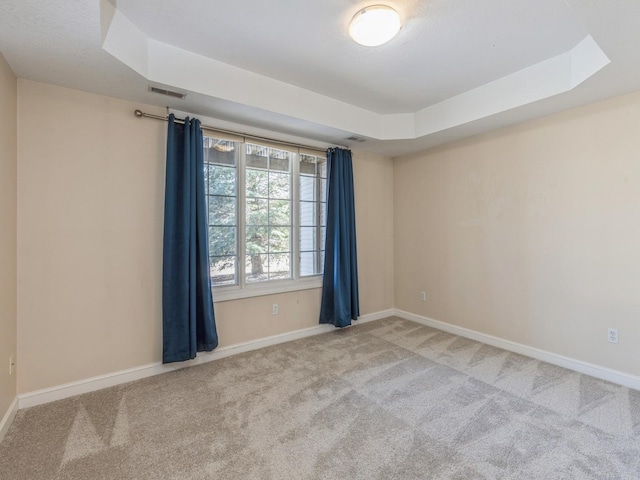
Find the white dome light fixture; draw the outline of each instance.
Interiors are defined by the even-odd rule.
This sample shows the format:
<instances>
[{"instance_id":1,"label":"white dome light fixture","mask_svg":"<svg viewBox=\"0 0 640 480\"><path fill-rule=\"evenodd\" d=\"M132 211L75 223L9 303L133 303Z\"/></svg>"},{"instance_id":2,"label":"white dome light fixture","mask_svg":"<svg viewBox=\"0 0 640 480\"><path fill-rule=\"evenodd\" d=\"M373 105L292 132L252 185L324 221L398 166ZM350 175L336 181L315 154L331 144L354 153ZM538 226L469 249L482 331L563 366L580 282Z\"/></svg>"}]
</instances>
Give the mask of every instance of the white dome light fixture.
<instances>
[{"instance_id":1,"label":"white dome light fixture","mask_svg":"<svg viewBox=\"0 0 640 480\"><path fill-rule=\"evenodd\" d=\"M351 21L349 27L349 34L353 40L362 45L367 46L379 46L389 41L399 32L401 25L399 14L391 7L384 5L374 5L362 9L357 12Z\"/></svg>"}]
</instances>

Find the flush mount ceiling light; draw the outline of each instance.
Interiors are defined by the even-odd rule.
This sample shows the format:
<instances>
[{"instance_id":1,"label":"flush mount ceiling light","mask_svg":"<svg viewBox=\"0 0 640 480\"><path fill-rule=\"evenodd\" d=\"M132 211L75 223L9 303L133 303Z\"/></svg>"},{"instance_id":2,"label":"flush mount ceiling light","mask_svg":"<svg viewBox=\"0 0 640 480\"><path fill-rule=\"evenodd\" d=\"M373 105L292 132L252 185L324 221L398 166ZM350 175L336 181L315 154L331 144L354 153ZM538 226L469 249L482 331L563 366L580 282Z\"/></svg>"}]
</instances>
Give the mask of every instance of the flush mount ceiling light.
<instances>
[{"instance_id":1,"label":"flush mount ceiling light","mask_svg":"<svg viewBox=\"0 0 640 480\"><path fill-rule=\"evenodd\" d=\"M389 41L397 34L401 27L399 14L391 7L384 5L374 5L362 9L358 11L351 21L349 27L349 34L353 40L362 45L367 46L379 46Z\"/></svg>"}]
</instances>

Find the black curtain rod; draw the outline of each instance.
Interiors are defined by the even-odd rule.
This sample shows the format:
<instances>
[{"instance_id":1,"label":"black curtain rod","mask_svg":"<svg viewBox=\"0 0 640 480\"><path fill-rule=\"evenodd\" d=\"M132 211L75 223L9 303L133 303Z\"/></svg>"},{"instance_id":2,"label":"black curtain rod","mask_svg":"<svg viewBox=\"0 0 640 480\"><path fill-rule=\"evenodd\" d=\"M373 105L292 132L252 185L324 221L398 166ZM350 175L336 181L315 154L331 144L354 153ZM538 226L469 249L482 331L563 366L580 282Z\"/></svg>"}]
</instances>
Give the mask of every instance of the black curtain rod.
<instances>
[{"instance_id":1,"label":"black curtain rod","mask_svg":"<svg viewBox=\"0 0 640 480\"><path fill-rule=\"evenodd\" d=\"M204 130L232 135L245 137L250 139L267 141L273 143L299 148L303 148L320 152L325 152L326 150L319 147L272 139L267 137L258 136L245 133L222 129L216 127L205 125L200 126ZM168 116L164 116L142 112L141 110L137 109L134 112L137 117L151 118L164 121L168 121ZM184 124L184 119L177 118L174 120L178 123ZM341 148L349 149L349 147L339 146Z\"/></svg>"}]
</instances>

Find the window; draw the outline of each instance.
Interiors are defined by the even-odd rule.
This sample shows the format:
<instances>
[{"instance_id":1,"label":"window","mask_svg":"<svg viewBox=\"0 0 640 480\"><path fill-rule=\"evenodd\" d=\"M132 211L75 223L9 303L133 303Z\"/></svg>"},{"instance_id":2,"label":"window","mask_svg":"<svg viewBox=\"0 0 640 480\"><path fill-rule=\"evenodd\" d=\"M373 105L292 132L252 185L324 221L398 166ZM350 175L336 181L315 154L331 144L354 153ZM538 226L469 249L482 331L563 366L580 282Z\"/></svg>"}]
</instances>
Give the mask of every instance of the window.
<instances>
[{"instance_id":1,"label":"window","mask_svg":"<svg viewBox=\"0 0 640 480\"><path fill-rule=\"evenodd\" d=\"M292 221L291 168L294 155L289 152L246 143L245 186L246 207L245 212L245 240L246 264L245 277L247 282L257 282L269 280L287 279L292 277L291 262L292 254Z\"/></svg>"},{"instance_id":2,"label":"window","mask_svg":"<svg viewBox=\"0 0 640 480\"><path fill-rule=\"evenodd\" d=\"M326 228L326 160L318 157L302 154L300 160L299 193L300 217L300 275L305 276L321 274L324 261L324 247Z\"/></svg>"},{"instance_id":3,"label":"window","mask_svg":"<svg viewBox=\"0 0 640 480\"><path fill-rule=\"evenodd\" d=\"M205 176L207 197L210 259L212 284L217 287L216 300L320 286L323 263L326 207L326 159L322 153L289 151L276 145L243 142L209 137L204 137Z\"/></svg>"},{"instance_id":4,"label":"window","mask_svg":"<svg viewBox=\"0 0 640 480\"><path fill-rule=\"evenodd\" d=\"M209 248L212 281L212 285L236 285L238 281L237 274L237 248L238 214L237 210L238 146L232 142L204 137L204 150L206 194L207 199Z\"/></svg>"}]
</instances>

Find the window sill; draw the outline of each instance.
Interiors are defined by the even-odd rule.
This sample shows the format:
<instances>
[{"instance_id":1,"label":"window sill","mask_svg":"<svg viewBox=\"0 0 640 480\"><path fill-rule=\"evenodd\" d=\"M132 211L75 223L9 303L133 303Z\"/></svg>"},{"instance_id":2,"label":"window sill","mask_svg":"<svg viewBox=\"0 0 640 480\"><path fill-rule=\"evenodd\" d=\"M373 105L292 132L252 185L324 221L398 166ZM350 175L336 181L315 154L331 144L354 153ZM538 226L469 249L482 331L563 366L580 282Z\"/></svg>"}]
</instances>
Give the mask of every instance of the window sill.
<instances>
[{"instance_id":1,"label":"window sill","mask_svg":"<svg viewBox=\"0 0 640 480\"><path fill-rule=\"evenodd\" d=\"M278 294L309 289L322 288L322 275L308 277L296 281L292 280L278 281L262 284L247 285L244 289L237 286L222 286L213 288L213 299L214 303L253 297Z\"/></svg>"}]
</instances>

